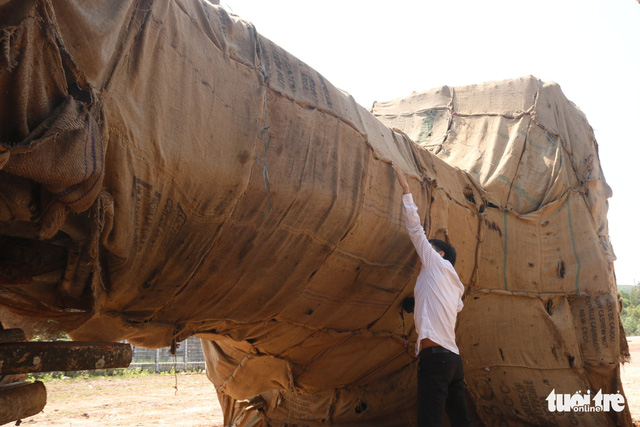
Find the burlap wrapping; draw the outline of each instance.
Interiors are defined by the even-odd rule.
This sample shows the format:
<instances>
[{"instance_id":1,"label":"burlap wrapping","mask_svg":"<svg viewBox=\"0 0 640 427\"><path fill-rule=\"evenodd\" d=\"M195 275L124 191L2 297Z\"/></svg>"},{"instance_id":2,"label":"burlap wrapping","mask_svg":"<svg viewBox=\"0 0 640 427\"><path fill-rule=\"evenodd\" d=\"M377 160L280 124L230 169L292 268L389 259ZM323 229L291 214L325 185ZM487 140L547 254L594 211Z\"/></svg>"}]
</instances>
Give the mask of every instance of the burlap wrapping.
<instances>
[{"instance_id":1,"label":"burlap wrapping","mask_svg":"<svg viewBox=\"0 0 640 427\"><path fill-rule=\"evenodd\" d=\"M601 171L594 136L583 114L564 97L558 87L531 77L462 88L442 88L364 109L315 71L257 33L253 26L217 6L196 0L103 2L49 0L13 8L6 2L2 21L0 86L6 94L0 101L0 305L25 319L41 318L81 340L126 340L150 347L162 347L196 334L203 339L208 374L224 407L226 425L413 425L415 416L415 362L404 348L402 336L407 333L411 350L416 338L411 315L401 316L400 301L411 292L417 274L416 257L401 220L400 190L388 162L395 160L410 175L411 187L429 236L448 240L459 249L457 270L468 289L456 331L476 416L487 425L571 424L572 417L544 411L544 399L551 390L570 393L589 388L611 393L620 390L618 364L626 349L620 322L606 221L608 189ZM581 425L630 424L629 410L622 413L593 413L577 419Z\"/></svg>"}]
</instances>

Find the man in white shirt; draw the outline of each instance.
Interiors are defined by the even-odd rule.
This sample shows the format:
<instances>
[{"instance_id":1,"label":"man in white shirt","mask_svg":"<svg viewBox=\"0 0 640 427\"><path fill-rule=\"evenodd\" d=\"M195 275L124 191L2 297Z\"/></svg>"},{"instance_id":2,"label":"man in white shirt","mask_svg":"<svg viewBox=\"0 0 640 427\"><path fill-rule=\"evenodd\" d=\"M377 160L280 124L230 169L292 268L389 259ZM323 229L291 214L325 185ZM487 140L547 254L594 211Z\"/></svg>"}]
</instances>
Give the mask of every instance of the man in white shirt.
<instances>
[{"instance_id":1,"label":"man in white shirt","mask_svg":"<svg viewBox=\"0 0 640 427\"><path fill-rule=\"evenodd\" d=\"M457 314L463 307L462 298L464 287L453 267L456 257L455 249L443 241L435 239L428 240L417 213L418 209L414 202L404 172L393 162L392 167L403 190L403 209L407 230L422 263L421 270L414 288L415 305L414 318L418 339L415 350L419 357L418 374L418 426L441 426L444 409L446 410L452 426L471 426L466 410L463 367L455 339L455 327Z\"/></svg>"}]
</instances>

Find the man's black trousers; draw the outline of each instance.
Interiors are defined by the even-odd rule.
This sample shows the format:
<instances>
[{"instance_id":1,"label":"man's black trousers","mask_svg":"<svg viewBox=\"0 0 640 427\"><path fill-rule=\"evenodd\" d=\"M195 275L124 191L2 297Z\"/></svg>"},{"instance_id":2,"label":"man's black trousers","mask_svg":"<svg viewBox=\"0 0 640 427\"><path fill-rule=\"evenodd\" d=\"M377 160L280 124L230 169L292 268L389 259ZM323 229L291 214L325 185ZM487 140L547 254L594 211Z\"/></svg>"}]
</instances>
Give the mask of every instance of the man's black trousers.
<instances>
[{"instance_id":1,"label":"man's black trousers","mask_svg":"<svg viewBox=\"0 0 640 427\"><path fill-rule=\"evenodd\" d=\"M417 411L418 415L418 427L441 426L444 411L446 410L452 427L465 426L471 426L466 410L463 367L460 356L438 346L424 349L419 353L418 378L418 385L417 389L418 399Z\"/></svg>"}]
</instances>

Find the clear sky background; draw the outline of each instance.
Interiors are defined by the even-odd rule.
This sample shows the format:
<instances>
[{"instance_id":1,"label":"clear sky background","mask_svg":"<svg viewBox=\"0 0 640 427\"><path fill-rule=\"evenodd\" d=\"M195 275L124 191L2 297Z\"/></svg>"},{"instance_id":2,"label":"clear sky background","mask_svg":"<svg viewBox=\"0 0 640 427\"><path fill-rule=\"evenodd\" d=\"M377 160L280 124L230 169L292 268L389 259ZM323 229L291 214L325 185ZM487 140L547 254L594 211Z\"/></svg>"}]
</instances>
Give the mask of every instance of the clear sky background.
<instances>
[{"instance_id":1,"label":"clear sky background","mask_svg":"<svg viewBox=\"0 0 640 427\"><path fill-rule=\"evenodd\" d=\"M617 258L615 267L618 284L637 284L640 280L640 133L640 5L637 0L542 0L535 2L507 0L396 0L392 1L328 0L311 2L296 0L219 0L223 7L255 25L257 31L309 65L338 87L353 95L358 103L368 108L376 101L386 101L444 85L458 86L532 75L544 81L558 83L566 96L584 112L595 132L605 178L613 190L608 216L610 236Z\"/></svg>"}]
</instances>

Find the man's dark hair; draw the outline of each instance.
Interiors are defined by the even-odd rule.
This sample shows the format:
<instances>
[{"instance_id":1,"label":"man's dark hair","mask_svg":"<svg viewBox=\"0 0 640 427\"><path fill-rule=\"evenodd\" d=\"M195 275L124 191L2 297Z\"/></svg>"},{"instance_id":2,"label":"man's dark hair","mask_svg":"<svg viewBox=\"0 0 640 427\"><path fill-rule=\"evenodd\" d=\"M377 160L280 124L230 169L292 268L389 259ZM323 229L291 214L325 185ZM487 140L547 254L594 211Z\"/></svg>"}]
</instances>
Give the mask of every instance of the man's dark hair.
<instances>
[{"instance_id":1,"label":"man's dark hair","mask_svg":"<svg viewBox=\"0 0 640 427\"><path fill-rule=\"evenodd\" d=\"M444 259L450 262L453 267L456 261L456 251L454 247L441 240L437 239L429 239L429 243L430 243L434 246L440 251L444 252Z\"/></svg>"}]
</instances>

